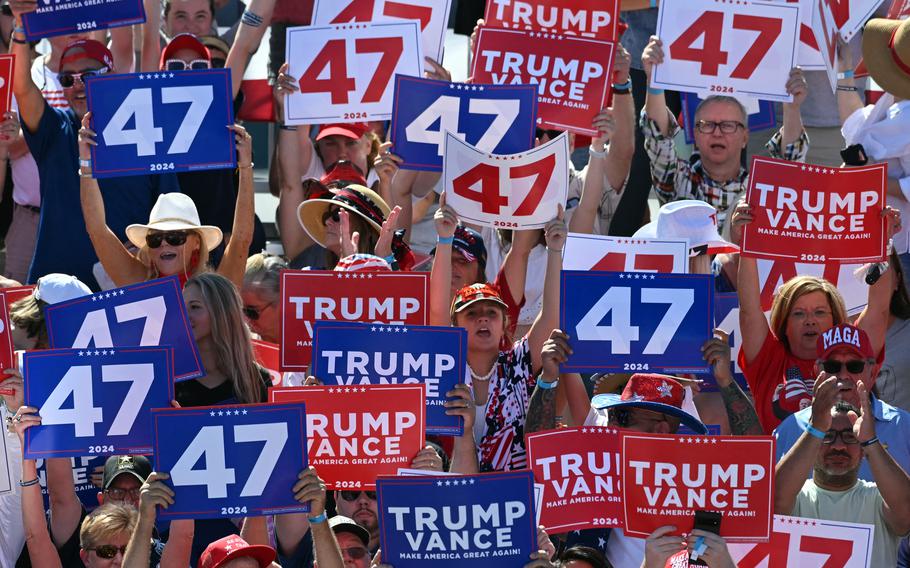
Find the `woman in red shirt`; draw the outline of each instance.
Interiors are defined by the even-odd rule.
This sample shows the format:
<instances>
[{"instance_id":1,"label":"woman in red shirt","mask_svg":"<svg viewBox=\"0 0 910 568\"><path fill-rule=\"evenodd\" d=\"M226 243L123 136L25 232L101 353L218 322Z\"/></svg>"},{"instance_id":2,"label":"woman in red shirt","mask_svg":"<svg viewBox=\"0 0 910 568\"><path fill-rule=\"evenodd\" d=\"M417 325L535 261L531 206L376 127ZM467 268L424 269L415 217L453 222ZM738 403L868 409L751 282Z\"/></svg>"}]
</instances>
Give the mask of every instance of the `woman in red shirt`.
<instances>
[{"instance_id":1,"label":"woman in red shirt","mask_svg":"<svg viewBox=\"0 0 910 568\"><path fill-rule=\"evenodd\" d=\"M754 399L755 408L765 432L769 433L789 415L811 404L813 388L815 382L816 344L820 334L848 319L843 299L835 286L826 280L809 276L798 276L784 283L774 296L769 322L762 308L761 291L756 258L740 257L737 286L742 344L738 359ZM878 357L882 357L887 328L893 271L886 271L876 283L869 287L867 305L854 324L865 330ZM742 227L752 221L751 207L742 201L737 207L732 217L731 236L736 243L741 241ZM886 209L892 229L901 222L893 210Z\"/></svg>"}]
</instances>

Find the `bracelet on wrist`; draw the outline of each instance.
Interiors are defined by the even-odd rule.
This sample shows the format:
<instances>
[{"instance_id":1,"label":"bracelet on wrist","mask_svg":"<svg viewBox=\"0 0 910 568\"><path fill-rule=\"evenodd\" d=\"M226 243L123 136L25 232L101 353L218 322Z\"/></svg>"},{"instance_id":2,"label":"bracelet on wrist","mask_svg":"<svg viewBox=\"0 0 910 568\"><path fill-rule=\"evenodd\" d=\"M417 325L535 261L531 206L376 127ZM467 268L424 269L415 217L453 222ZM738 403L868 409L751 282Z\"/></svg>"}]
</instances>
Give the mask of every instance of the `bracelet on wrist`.
<instances>
[{"instance_id":1,"label":"bracelet on wrist","mask_svg":"<svg viewBox=\"0 0 910 568\"><path fill-rule=\"evenodd\" d=\"M874 437L866 441L860 443L861 448L866 448L871 446L880 442L879 438L875 435Z\"/></svg>"},{"instance_id":2,"label":"bracelet on wrist","mask_svg":"<svg viewBox=\"0 0 910 568\"><path fill-rule=\"evenodd\" d=\"M820 439L824 439L826 433L816 428L809 423L806 423L805 431L814 437Z\"/></svg>"},{"instance_id":3,"label":"bracelet on wrist","mask_svg":"<svg viewBox=\"0 0 910 568\"><path fill-rule=\"evenodd\" d=\"M605 159L607 155L606 148L599 150L595 149L592 144L588 149L590 157L597 159Z\"/></svg>"},{"instance_id":4,"label":"bracelet on wrist","mask_svg":"<svg viewBox=\"0 0 910 568\"><path fill-rule=\"evenodd\" d=\"M854 77L854 72L851 68L851 70L848 70L838 73L837 76L838 79L853 79Z\"/></svg>"},{"instance_id":5,"label":"bracelet on wrist","mask_svg":"<svg viewBox=\"0 0 910 568\"><path fill-rule=\"evenodd\" d=\"M280 124L279 127L281 130L292 131L297 131L298 127L294 125L290 125Z\"/></svg>"},{"instance_id":6,"label":"bracelet on wrist","mask_svg":"<svg viewBox=\"0 0 910 568\"><path fill-rule=\"evenodd\" d=\"M19 486L22 487L27 487L35 485L39 483L39 478L35 477L37 478L28 481L24 481L20 480L19 482Z\"/></svg>"},{"instance_id":7,"label":"bracelet on wrist","mask_svg":"<svg viewBox=\"0 0 910 568\"><path fill-rule=\"evenodd\" d=\"M14 43L22 45L26 45L28 42L25 40L19 39L13 36L11 36L11 41Z\"/></svg>"},{"instance_id":8,"label":"bracelet on wrist","mask_svg":"<svg viewBox=\"0 0 910 568\"><path fill-rule=\"evenodd\" d=\"M18 33L24 36L26 35L26 31L24 27L25 26L18 26L14 25L13 29L13 33Z\"/></svg>"},{"instance_id":9,"label":"bracelet on wrist","mask_svg":"<svg viewBox=\"0 0 910 568\"><path fill-rule=\"evenodd\" d=\"M624 94L630 92L632 87L632 83L631 79L627 79L627 81L621 84L615 84L617 83L612 84L612 88L614 93L619 94Z\"/></svg>"},{"instance_id":10,"label":"bracelet on wrist","mask_svg":"<svg viewBox=\"0 0 910 568\"><path fill-rule=\"evenodd\" d=\"M79 161L79 166L82 167L87 168L91 168L92 164L92 163L91 159L84 159L80 158Z\"/></svg>"},{"instance_id":11,"label":"bracelet on wrist","mask_svg":"<svg viewBox=\"0 0 910 568\"><path fill-rule=\"evenodd\" d=\"M314 517L308 517L308 520L310 524L319 524L324 522L327 520L327 516L325 512L321 513L321 514Z\"/></svg>"},{"instance_id":12,"label":"bracelet on wrist","mask_svg":"<svg viewBox=\"0 0 910 568\"><path fill-rule=\"evenodd\" d=\"M440 245L449 245L453 244L454 240L454 236L449 236L451 237L437 237L437 244Z\"/></svg>"},{"instance_id":13,"label":"bracelet on wrist","mask_svg":"<svg viewBox=\"0 0 910 568\"><path fill-rule=\"evenodd\" d=\"M252 162L247 165L244 165L238 164L237 168L240 169L251 169L254 167L254 163Z\"/></svg>"},{"instance_id":14,"label":"bracelet on wrist","mask_svg":"<svg viewBox=\"0 0 910 568\"><path fill-rule=\"evenodd\" d=\"M851 92L857 92L858 90L856 86L838 85L836 87L837 92L838 91Z\"/></svg>"},{"instance_id":15,"label":"bracelet on wrist","mask_svg":"<svg viewBox=\"0 0 910 568\"><path fill-rule=\"evenodd\" d=\"M665 90L661 89L653 88L649 87L647 90L648 94L655 95L663 95Z\"/></svg>"},{"instance_id":16,"label":"bracelet on wrist","mask_svg":"<svg viewBox=\"0 0 910 568\"><path fill-rule=\"evenodd\" d=\"M542 379L542 374L538 376L536 386L543 390L548 390L556 388L559 382L559 378L551 382L547 382Z\"/></svg>"},{"instance_id":17,"label":"bracelet on wrist","mask_svg":"<svg viewBox=\"0 0 910 568\"><path fill-rule=\"evenodd\" d=\"M548 244L546 247L548 251L557 253L562 254L563 250L550 247Z\"/></svg>"}]
</instances>

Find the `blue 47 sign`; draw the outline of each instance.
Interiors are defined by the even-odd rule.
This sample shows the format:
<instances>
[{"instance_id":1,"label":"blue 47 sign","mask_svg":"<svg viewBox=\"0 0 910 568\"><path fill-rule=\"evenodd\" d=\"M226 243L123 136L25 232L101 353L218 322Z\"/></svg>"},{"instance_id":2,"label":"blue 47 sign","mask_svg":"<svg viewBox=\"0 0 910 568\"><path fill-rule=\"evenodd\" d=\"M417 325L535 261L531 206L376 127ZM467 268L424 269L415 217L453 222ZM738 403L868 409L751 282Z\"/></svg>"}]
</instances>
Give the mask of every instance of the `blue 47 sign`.
<instances>
[{"instance_id":1,"label":"blue 47 sign","mask_svg":"<svg viewBox=\"0 0 910 568\"><path fill-rule=\"evenodd\" d=\"M449 131L483 152L497 154L514 154L533 148L536 128L537 98L536 85L483 85L454 83L400 75L396 75L390 138L394 144L394 152L404 160L401 168L442 172L445 133Z\"/></svg>"},{"instance_id":2,"label":"blue 47 sign","mask_svg":"<svg viewBox=\"0 0 910 568\"><path fill-rule=\"evenodd\" d=\"M203 375L204 371L193 334L189 324L178 276L171 276L54 304L46 308L46 322L50 345L54 348L97 349L139 346L169 346L174 348L173 374L176 381L195 378Z\"/></svg>"},{"instance_id":3,"label":"blue 47 sign","mask_svg":"<svg viewBox=\"0 0 910 568\"><path fill-rule=\"evenodd\" d=\"M619 372L654 371L707 372L708 366L701 356L701 345L713 335L713 284L711 275L656 274L584 271L563 271L560 304L560 325L572 338L573 353L561 368L565 372L589 372L595 370Z\"/></svg>"},{"instance_id":4,"label":"blue 47 sign","mask_svg":"<svg viewBox=\"0 0 910 568\"><path fill-rule=\"evenodd\" d=\"M161 347L137 347L121 349L58 349L31 351L24 354L23 369L25 404L39 408L42 424L26 431L25 457L29 459L121 454L146 454L152 452L151 408L168 407L173 397L170 348Z\"/></svg>"},{"instance_id":5,"label":"blue 47 sign","mask_svg":"<svg viewBox=\"0 0 910 568\"><path fill-rule=\"evenodd\" d=\"M312 374L328 385L398 384L421 383L426 385L426 430L427 434L458 435L463 434L463 420L459 417L446 415L446 392L453 389L456 384L463 382L466 369L467 335L463 328L422 326L394 326L343 322L321 321L314 325Z\"/></svg>"},{"instance_id":6,"label":"blue 47 sign","mask_svg":"<svg viewBox=\"0 0 910 568\"><path fill-rule=\"evenodd\" d=\"M257 516L309 511L309 504L297 503L291 490L300 471L307 467L306 419L304 405L299 403L162 409L153 411L155 442L154 447L156 471L168 472L171 478L165 482L175 491L175 503L158 514L163 518L208 518Z\"/></svg>"},{"instance_id":7,"label":"blue 47 sign","mask_svg":"<svg viewBox=\"0 0 910 568\"><path fill-rule=\"evenodd\" d=\"M146 21L143 0L92 0L80 1L58 0L44 0L39 2L35 11L23 15L23 25L27 40L32 41L45 37L81 33L92 30L97 30L142 23Z\"/></svg>"},{"instance_id":8,"label":"blue 47 sign","mask_svg":"<svg viewBox=\"0 0 910 568\"><path fill-rule=\"evenodd\" d=\"M378 504L380 517L380 543L383 561L398 568L422 568L429 565L445 568L521 568L528 563L530 554L537 550L537 531L534 510L534 479L531 470L462 476L380 477L377 481Z\"/></svg>"},{"instance_id":9,"label":"blue 47 sign","mask_svg":"<svg viewBox=\"0 0 910 568\"><path fill-rule=\"evenodd\" d=\"M92 112L92 126L97 135L97 146L92 147L93 177L100 178L168 172L231 168L236 165L234 133L226 127L234 122L230 69L207 70L95 76L86 81L87 108Z\"/></svg>"}]
</instances>

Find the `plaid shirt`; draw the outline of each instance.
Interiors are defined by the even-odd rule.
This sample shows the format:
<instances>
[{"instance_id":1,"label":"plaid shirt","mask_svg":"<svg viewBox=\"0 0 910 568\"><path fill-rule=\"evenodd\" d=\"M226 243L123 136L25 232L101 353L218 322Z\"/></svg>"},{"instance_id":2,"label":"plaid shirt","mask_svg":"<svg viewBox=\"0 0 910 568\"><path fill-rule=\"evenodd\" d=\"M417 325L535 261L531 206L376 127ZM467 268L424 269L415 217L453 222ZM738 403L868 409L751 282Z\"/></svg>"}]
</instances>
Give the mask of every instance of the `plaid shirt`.
<instances>
[{"instance_id":1,"label":"plaid shirt","mask_svg":"<svg viewBox=\"0 0 910 568\"><path fill-rule=\"evenodd\" d=\"M733 179L719 183L708 176L696 151L689 160L678 158L675 147L675 137L681 128L669 111L669 136L662 136L656 122L647 118L646 113L642 111L640 125L645 138L644 147L649 157L653 185L661 204L684 199L695 199L704 201L715 207L718 212L718 227L723 228L728 209L746 191L748 184L748 171L741 167L738 175ZM792 161L804 162L810 145L805 129L797 141L789 145L782 152L781 145L781 131L776 132L765 145L771 157Z\"/></svg>"}]
</instances>

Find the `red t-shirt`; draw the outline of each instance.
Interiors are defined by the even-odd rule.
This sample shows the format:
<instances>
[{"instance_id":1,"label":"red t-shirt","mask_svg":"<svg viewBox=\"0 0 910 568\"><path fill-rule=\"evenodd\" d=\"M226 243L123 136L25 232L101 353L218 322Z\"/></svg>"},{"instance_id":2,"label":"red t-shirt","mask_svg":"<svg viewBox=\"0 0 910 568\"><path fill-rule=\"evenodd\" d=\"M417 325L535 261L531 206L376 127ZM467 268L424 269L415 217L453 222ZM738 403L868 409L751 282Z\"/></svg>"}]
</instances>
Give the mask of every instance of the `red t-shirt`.
<instances>
[{"instance_id":1,"label":"red t-shirt","mask_svg":"<svg viewBox=\"0 0 910 568\"><path fill-rule=\"evenodd\" d=\"M741 349L738 356L738 361L753 396L756 410L762 426L766 434L770 434L787 416L811 403L811 395L815 380L815 360L798 358L791 354L777 337L769 331L759 352L752 362L746 361L745 350ZM789 386L789 394L783 390Z\"/></svg>"}]
</instances>

